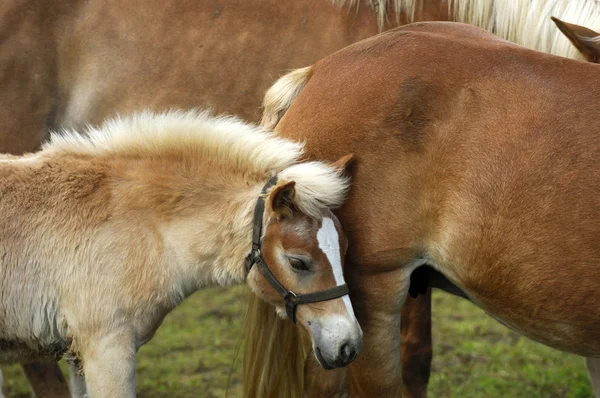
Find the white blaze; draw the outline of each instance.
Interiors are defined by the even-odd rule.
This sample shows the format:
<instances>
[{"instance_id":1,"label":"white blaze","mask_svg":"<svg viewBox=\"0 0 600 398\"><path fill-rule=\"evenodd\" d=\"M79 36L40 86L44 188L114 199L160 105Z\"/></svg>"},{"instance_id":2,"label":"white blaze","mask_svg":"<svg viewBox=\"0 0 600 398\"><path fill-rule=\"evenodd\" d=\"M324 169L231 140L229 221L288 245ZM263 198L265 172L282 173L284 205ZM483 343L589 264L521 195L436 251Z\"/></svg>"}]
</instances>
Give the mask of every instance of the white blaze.
<instances>
[{"instance_id":1,"label":"white blaze","mask_svg":"<svg viewBox=\"0 0 600 398\"><path fill-rule=\"evenodd\" d=\"M339 286L345 284L343 273L340 253L339 238L334 222L329 218L322 218L322 225L317 234L317 238L319 245L319 247L324 253L330 262L336 283ZM342 299L350 316L354 317L353 309L348 295L344 295Z\"/></svg>"}]
</instances>

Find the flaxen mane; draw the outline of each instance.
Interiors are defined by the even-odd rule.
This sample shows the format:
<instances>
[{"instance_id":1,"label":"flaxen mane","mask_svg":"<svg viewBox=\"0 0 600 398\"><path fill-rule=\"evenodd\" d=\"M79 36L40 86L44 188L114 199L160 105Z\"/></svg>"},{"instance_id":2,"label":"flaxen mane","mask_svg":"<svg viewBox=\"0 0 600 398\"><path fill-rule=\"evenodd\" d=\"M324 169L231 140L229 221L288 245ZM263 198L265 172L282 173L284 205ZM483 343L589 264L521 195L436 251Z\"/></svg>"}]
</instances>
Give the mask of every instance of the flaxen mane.
<instances>
[{"instance_id":1,"label":"flaxen mane","mask_svg":"<svg viewBox=\"0 0 600 398\"><path fill-rule=\"evenodd\" d=\"M281 181L296 181L296 196L293 203L304 213L315 218L319 218L323 210L337 207L343 202L349 182L338 170L320 162L299 162L304 153L304 144L278 137L266 129L245 123L234 117L213 117L207 112L194 112L172 111L160 114L145 112L128 117L109 120L99 127L89 127L84 134L68 131L52 134L49 142L43 146L42 154L74 154L88 156L155 157L188 160L223 166L257 176L265 180L277 173Z\"/></svg>"},{"instance_id":2,"label":"flaxen mane","mask_svg":"<svg viewBox=\"0 0 600 398\"><path fill-rule=\"evenodd\" d=\"M551 21L549 17L554 16L566 22L584 26L595 31L600 30L600 2L596 0L448 0L447 2L453 21L471 24L487 30L507 40L536 50L576 59L584 59L555 26ZM423 0L368 0L377 14L380 28L388 18L387 12L392 9L399 13L404 13L412 22L423 7ZM360 0L333 0L334 5L341 7L352 7L357 5Z\"/></svg>"}]
</instances>

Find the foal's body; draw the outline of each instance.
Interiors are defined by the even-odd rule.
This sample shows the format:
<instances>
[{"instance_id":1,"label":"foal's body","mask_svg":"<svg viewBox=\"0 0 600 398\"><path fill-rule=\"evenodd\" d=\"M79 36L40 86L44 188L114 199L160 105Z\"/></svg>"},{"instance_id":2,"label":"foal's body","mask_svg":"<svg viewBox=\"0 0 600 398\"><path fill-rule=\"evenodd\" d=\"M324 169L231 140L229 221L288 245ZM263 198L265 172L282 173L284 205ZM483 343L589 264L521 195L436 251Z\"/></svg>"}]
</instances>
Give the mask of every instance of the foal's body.
<instances>
[{"instance_id":1,"label":"foal's body","mask_svg":"<svg viewBox=\"0 0 600 398\"><path fill-rule=\"evenodd\" d=\"M257 270L248 273L244 260L251 250L254 206L269 175L279 174L280 182L267 193L263 228L269 239L260 250L279 280L300 293L318 291L343 270L326 271L328 258L309 244L323 234L337 244L339 225L330 213L328 231L320 231L318 214L341 200L348 183L333 168L315 163L294 164L303 147L232 119L215 119L192 113L172 113L156 117L149 114L126 120L113 121L88 133L91 137L57 136L39 153L22 157L7 156L0 158L0 348L0 362L56 359L64 355L81 363L91 397L135 397L135 351L153 336L166 314L193 292L207 285L230 286L248 281L258 295L280 308L283 304ZM338 299L320 303L316 312L307 304L297 309L298 322L309 331L329 366L343 366L361 347L338 343L350 334L360 340L360 330L355 320L348 323L350 304ZM310 260L310 271L297 273L287 272L289 251L301 250L301 256ZM280 188L290 195L279 208ZM335 307L339 315L326 314ZM339 258L344 255L328 249ZM344 244L340 234L339 247Z\"/></svg>"},{"instance_id":2,"label":"foal's body","mask_svg":"<svg viewBox=\"0 0 600 398\"><path fill-rule=\"evenodd\" d=\"M290 85L277 84L266 97L265 123L272 126L291 104L276 128L282 136L306 139L312 156L332 159L349 150L357 155L358 167L350 199L340 213L352 245L348 274L357 311L365 333L365 348L358 361L350 367L351 396L398 396L400 389L399 323L401 306L407 294L410 275L417 265L428 264L441 272L490 315L523 334L552 347L588 357L600 357L600 145L599 76L596 65L564 59L520 48L471 26L445 23L424 23L403 27L353 45L286 79Z\"/></svg>"}]
</instances>

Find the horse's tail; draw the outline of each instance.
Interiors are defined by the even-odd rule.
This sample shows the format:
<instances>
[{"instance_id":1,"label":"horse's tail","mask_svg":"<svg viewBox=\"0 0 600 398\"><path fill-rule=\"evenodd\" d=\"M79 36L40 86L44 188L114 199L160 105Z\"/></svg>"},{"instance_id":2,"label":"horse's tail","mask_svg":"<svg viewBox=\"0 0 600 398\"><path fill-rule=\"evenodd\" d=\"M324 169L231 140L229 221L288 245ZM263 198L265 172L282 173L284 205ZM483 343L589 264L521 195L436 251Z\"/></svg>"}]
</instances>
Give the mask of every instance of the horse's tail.
<instances>
[{"instance_id":1,"label":"horse's tail","mask_svg":"<svg viewBox=\"0 0 600 398\"><path fill-rule=\"evenodd\" d=\"M245 397L259 397L298 398L303 396L304 384L304 364L310 349L310 343L305 335L290 320L281 320L271 306L250 293L248 299L246 319L244 323L244 355L243 368ZM283 76L267 91L263 103L264 109L261 125L271 129L275 127L311 76L311 67L295 70Z\"/></svg>"},{"instance_id":2,"label":"horse's tail","mask_svg":"<svg viewBox=\"0 0 600 398\"><path fill-rule=\"evenodd\" d=\"M261 121L261 125L270 129L274 128L293 102L310 78L312 74L312 66L294 70L281 77L268 89L263 100L263 115Z\"/></svg>"},{"instance_id":3,"label":"horse's tail","mask_svg":"<svg viewBox=\"0 0 600 398\"><path fill-rule=\"evenodd\" d=\"M291 321L280 319L271 306L251 293L248 299L248 308L244 330L244 343L245 341L243 368L244 374L244 397L253 397L298 398L303 396L304 384L304 365L310 346L298 328Z\"/></svg>"}]
</instances>

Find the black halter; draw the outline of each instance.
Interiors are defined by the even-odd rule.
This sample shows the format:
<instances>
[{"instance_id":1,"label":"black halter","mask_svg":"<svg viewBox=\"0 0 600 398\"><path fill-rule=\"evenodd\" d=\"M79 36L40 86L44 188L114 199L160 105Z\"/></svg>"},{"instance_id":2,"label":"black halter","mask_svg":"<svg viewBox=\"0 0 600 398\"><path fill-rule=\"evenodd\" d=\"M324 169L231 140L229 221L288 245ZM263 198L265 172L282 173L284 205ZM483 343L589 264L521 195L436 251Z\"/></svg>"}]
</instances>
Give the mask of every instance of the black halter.
<instances>
[{"instance_id":1,"label":"black halter","mask_svg":"<svg viewBox=\"0 0 600 398\"><path fill-rule=\"evenodd\" d=\"M306 294L297 294L292 291L285 288L272 273L265 262L260 251L264 208L265 206L265 196L268 190L277 183L277 175L270 178L263 188L257 202L254 213L253 230L252 250L246 259L246 266L248 273L254 264L258 264L259 268L266 279L270 284L284 299L288 317L296 324L296 319L295 314L297 305L301 304L318 302L330 300L338 298L348 294L349 290L346 284L340 285L333 288L318 292Z\"/></svg>"}]
</instances>

